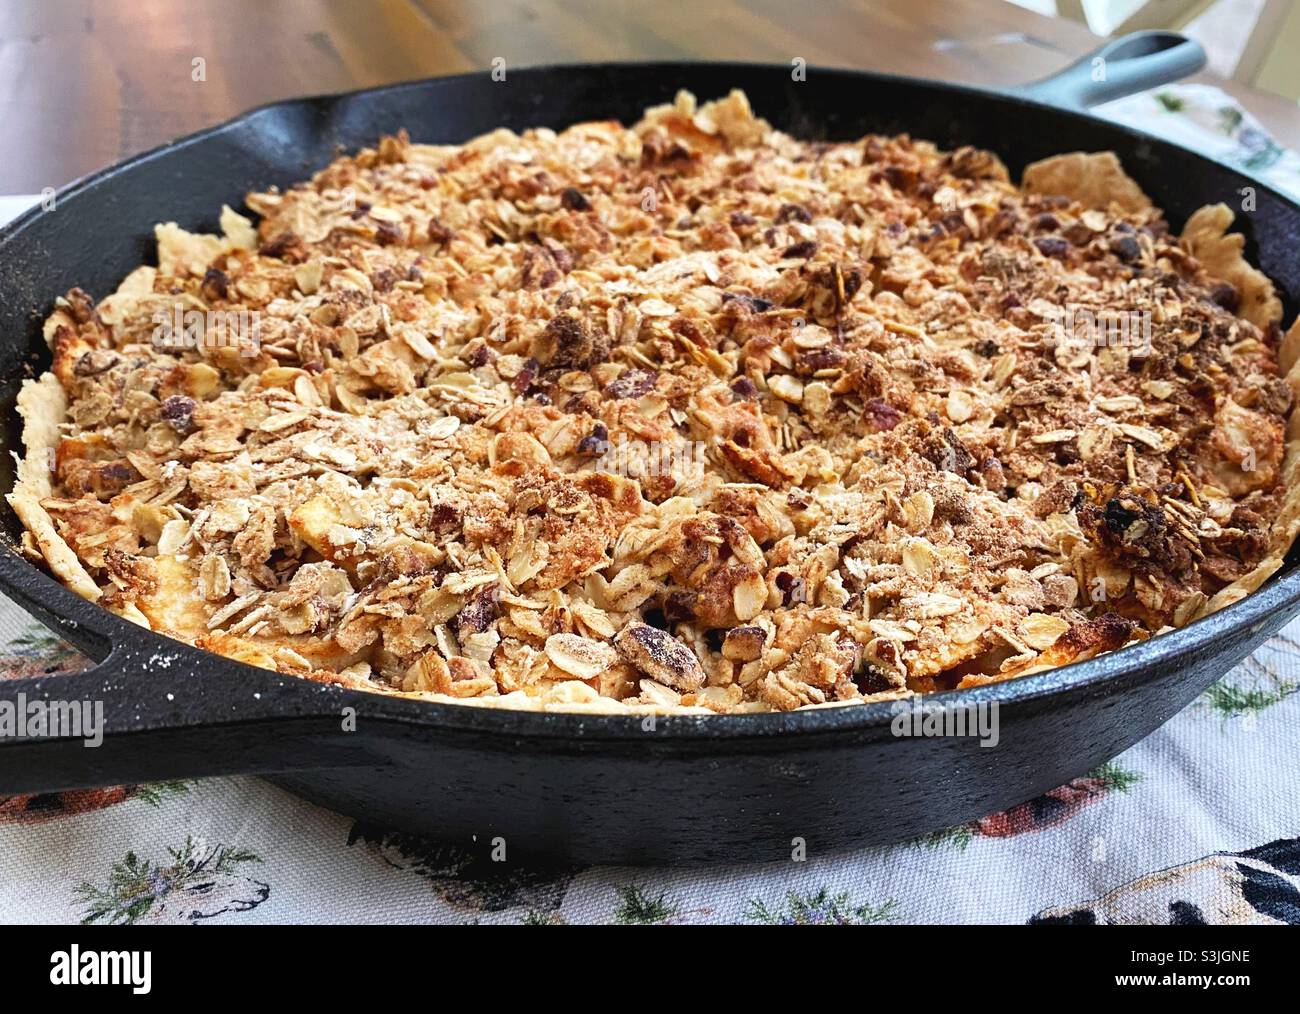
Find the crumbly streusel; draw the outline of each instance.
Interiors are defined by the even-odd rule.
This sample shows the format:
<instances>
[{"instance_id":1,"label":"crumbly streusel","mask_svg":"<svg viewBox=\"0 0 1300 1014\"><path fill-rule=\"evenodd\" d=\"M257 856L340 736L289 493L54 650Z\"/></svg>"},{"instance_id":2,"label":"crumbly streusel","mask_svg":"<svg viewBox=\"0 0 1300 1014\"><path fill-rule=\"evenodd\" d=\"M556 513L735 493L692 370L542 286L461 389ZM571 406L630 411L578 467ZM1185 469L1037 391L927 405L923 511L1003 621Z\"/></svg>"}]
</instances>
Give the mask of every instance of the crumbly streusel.
<instances>
[{"instance_id":1,"label":"crumbly streusel","mask_svg":"<svg viewBox=\"0 0 1300 1014\"><path fill-rule=\"evenodd\" d=\"M884 698L1017 676L1122 646L1241 597L1271 573L1294 532L1285 426L1292 399L1273 286L1242 259L1226 207L1202 209L1178 238L1111 155L1070 155L1031 167L1018 188L993 154L880 136L847 143L805 143L769 129L738 93L699 109L686 94L629 130L611 122L485 136L461 146L415 145L402 135L333 163L299 188L248 195L257 226L226 208L220 237L158 227L159 268L140 267L106 300L71 291L48 321L54 372L23 392L29 455L12 501L29 528L26 547L78 591L156 631L274 670L361 687L527 707L767 710ZM1061 320L1133 324L1122 341L1062 341ZM179 310L202 314L193 349L157 338Z\"/></svg>"}]
</instances>

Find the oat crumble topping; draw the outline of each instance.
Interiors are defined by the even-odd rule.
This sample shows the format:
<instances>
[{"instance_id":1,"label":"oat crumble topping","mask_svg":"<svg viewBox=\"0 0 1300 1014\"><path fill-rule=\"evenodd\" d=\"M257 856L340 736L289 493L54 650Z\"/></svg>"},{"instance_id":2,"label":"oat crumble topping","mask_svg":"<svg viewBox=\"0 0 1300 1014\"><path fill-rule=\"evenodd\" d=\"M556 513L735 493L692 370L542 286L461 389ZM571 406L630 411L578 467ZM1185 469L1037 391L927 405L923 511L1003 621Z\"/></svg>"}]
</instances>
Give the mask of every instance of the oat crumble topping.
<instances>
[{"instance_id":1,"label":"oat crumble topping","mask_svg":"<svg viewBox=\"0 0 1300 1014\"><path fill-rule=\"evenodd\" d=\"M1283 339L1273 286L1245 262L1226 207L1203 208L1177 237L1112 155L1068 155L1029 167L1018 188L994 154L878 135L847 143L802 142L773 130L736 94L699 108L686 93L629 129L611 122L487 135L460 146L414 145L402 134L329 166L293 190L248 195L257 225L226 208L220 236L158 226L158 267L141 267L103 301L73 289L46 323L55 363L20 399L29 453L11 501L29 529L24 546L83 596L166 635L276 671L368 689L509 706L583 710L695 708L730 713L886 699L1023 675L1117 648L1241 598L1279 566L1299 516L1287 428L1297 330ZM158 321L182 311L244 313L240 342L158 347ZM1075 320L1141 319L1141 342L1060 341L1065 311Z\"/></svg>"}]
</instances>

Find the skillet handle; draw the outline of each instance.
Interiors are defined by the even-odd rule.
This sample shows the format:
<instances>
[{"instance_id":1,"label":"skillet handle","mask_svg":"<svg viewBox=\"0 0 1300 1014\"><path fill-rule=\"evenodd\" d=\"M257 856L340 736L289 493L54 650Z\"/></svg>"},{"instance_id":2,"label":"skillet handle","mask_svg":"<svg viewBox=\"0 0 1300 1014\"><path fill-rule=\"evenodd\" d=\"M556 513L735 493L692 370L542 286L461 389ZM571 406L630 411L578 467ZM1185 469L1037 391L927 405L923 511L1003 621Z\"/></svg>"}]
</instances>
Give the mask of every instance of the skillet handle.
<instances>
[{"instance_id":1,"label":"skillet handle","mask_svg":"<svg viewBox=\"0 0 1300 1014\"><path fill-rule=\"evenodd\" d=\"M22 608L89 655L97 664L83 672L0 680L0 796L204 776L274 772L389 763L385 747L392 734L387 723L366 717L372 696L255 668L147 632L57 585L6 548L0 546L0 588ZM29 719L35 714L60 715L58 728L41 729ZM349 708L362 717L344 723ZM26 716L20 730L14 720L20 711Z\"/></svg>"},{"instance_id":2,"label":"skillet handle","mask_svg":"<svg viewBox=\"0 0 1300 1014\"><path fill-rule=\"evenodd\" d=\"M1144 31L1129 34L1106 44L1051 76L1014 88L1013 92L1047 104L1074 109L1081 109L1173 82L1202 70L1206 63L1205 51L1198 42L1176 33L1164 31Z\"/></svg>"},{"instance_id":3,"label":"skillet handle","mask_svg":"<svg viewBox=\"0 0 1300 1014\"><path fill-rule=\"evenodd\" d=\"M222 658L197 670L175 660L170 667L176 679L140 678L158 655L118 649L96 667L81 673L0 682L0 796L228 775L261 774L359 766L382 766L391 762L384 745L390 737L387 724L364 715L364 701L352 709L362 716L343 722L344 709L353 703L350 692L256 669L254 678L229 678L239 666ZM44 714L48 727L33 726L34 716ZM19 712L27 716L18 727L13 720Z\"/></svg>"}]
</instances>

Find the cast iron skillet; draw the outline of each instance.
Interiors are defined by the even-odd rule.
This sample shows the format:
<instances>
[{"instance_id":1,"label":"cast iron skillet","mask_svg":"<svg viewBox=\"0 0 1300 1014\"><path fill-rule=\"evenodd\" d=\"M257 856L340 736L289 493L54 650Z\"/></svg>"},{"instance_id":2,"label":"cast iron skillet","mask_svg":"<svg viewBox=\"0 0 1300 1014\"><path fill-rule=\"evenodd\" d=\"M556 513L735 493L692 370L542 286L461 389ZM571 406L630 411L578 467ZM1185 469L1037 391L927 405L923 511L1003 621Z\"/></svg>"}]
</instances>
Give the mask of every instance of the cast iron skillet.
<instances>
[{"instance_id":1,"label":"cast iron skillet","mask_svg":"<svg viewBox=\"0 0 1300 1014\"><path fill-rule=\"evenodd\" d=\"M140 629L79 598L6 547L0 550L0 590L100 663L83 674L3 682L0 699L103 700L107 733L97 750L63 739L0 739L0 792L21 793L191 776L257 772L324 806L386 826L484 849L503 836L510 856L539 855L587 863L787 859L796 837L814 851L905 839L1016 804L1086 772L1156 729L1300 609L1300 576L1293 565L1247 600L1196 624L1113 654L1037 676L927 699L931 710L982 703L999 705L1000 742L982 749L974 738L896 738L891 704L737 717L622 717L524 713L392 699L306 682L239 664ZM1044 83L1007 93L851 71L810 69L804 82L793 82L789 66L701 63L581 66L510 70L504 83L478 73L275 104L97 174L62 191L54 211L29 213L0 233L0 371L9 400L22 373L49 361L38 327L54 296L77 284L102 297L137 263L152 257L151 225L172 218L190 229L212 229L222 201L237 207L248 189L299 181L334 156L404 126L419 141L457 142L499 125L520 128L610 117L630 122L683 87L706 99L743 87L758 113L801 138L853 139L869 132L912 134L948 146L970 143L998 151L1015 174L1028 161L1063 151L1112 149L1176 226L1207 201L1240 205L1239 187L1256 187L1256 212L1239 217L1251 257L1279 284L1292 316L1300 293L1300 207L1224 165L1070 109L1191 74L1204 62L1199 47L1176 36L1148 34L1106 46L1104 82L1089 58ZM5 452L20 449L19 423L10 409L4 427ZM12 484L12 464L4 453L0 489ZM20 527L6 507L3 519L12 537Z\"/></svg>"}]
</instances>

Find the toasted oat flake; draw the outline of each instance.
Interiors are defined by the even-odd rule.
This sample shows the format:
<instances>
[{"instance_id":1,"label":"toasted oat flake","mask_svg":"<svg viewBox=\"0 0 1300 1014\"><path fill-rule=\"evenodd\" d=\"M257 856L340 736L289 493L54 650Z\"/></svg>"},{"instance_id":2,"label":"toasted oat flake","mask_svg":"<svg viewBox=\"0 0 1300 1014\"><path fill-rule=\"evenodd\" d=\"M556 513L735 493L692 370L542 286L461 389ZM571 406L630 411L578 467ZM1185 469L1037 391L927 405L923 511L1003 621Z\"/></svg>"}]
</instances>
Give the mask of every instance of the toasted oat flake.
<instances>
[{"instance_id":1,"label":"toasted oat flake","mask_svg":"<svg viewBox=\"0 0 1300 1014\"><path fill-rule=\"evenodd\" d=\"M1036 444L1050 444L1061 443L1075 439L1078 435L1076 430L1070 429L1057 429L1043 433L1037 434L1031 437L1031 441Z\"/></svg>"},{"instance_id":2,"label":"toasted oat flake","mask_svg":"<svg viewBox=\"0 0 1300 1014\"><path fill-rule=\"evenodd\" d=\"M1117 426L1123 434L1155 450L1160 450L1164 447L1165 441L1159 433L1147 427L1125 423L1121 423Z\"/></svg>"},{"instance_id":3,"label":"toasted oat flake","mask_svg":"<svg viewBox=\"0 0 1300 1014\"><path fill-rule=\"evenodd\" d=\"M642 314L648 317L672 317L676 312L676 307L660 299L651 298L641 303L638 308Z\"/></svg>"},{"instance_id":4,"label":"toasted oat flake","mask_svg":"<svg viewBox=\"0 0 1300 1014\"><path fill-rule=\"evenodd\" d=\"M592 679L611 666L617 659L617 652L606 643L572 634L561 633L552 635L545 642L545 653L555 666L564 672L581 679Z\"/></svg>"},{"instance_id":5,"label":"toasted oat flake","mask_svg":"<svg viewBox=\"0 0 1300 1014\"><path fill-rule=\"evenodd\" d=\"M769 379L768 384L770 391L779 398L788 403L797 404L804 398L804 385L795 378L787 375L778 375Z\"/></svg>"},{"instance_id":6,"label":"toasted oat flake","mask_svg":"<svg viewBox=\"0 0 1300 1014\"><path fill-rule=\"evenodd\" d=\"M1041 613L1030 614L1021 624L1019 631L1025 643L1031 647L1040 650L1048 648L1063 634L1070 628L1070 624L1060 617Z\"/></svg>"},{"instance_id":7,"label":"toasted oat flake","mask_svg":"<svg viewBox=\"0 0 1300 1014\"><path fill-rule=\"evenodd\" d=\"M747 622L757 616L762 611L767 599L767 589L761 575L751 572L738 582L733 590L733 605L737 618L742 622Z\"/></svg>"}]
</instances>

